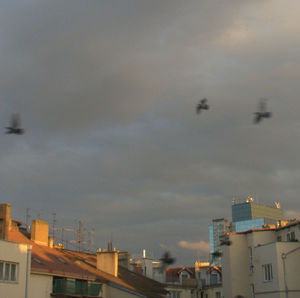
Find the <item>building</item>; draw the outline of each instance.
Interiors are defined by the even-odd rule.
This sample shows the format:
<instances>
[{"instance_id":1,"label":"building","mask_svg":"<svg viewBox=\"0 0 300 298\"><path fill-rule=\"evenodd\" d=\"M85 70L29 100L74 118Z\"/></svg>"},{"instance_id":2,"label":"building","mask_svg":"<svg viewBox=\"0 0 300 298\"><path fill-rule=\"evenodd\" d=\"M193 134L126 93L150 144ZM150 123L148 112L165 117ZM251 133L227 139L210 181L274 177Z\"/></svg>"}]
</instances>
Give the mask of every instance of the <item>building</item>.
<instances>
[{"instance_id":1,"label":"building","mask_svg":"<svg viewBox=\"0 0 300 298\"><path fill-rule=\"evenodd\" d=\"M57 248L53 244L53 239L48 234L48 223L37 219L32 222L30 233L22 229L17 222L10 220L10 204L0 204L0 228L1 236L5 238L0 242L0 262L4 276L0 281L1 297L7 298L15 297L36 298L65 297L82 297L89 298L93 297L112 298L116 297L125 298L147 297L160 298L166 297L167 293L163 284L130 271L128 267L129 263L129 254L119 252L110 245L108 250L98 250L97 253L91 254L66 250L61 246ZM5 292L1 290L6 288L11 292ZM7 281L6 276L12 279ZM27 294L18 294L22 292Z\"/></svg>"},{"instance_id":2,"label":"building","mask_svg":"<svg viewBox=\"0 0 300 298\"><path fill-rule=\"evenodd\" d=\"M143 256L137 256L135 257L130 259L130 270L162 283L166 282L165 281L165 277L164 264L158 259L150 258L146 256L146 250L143 250Z\"/></svg>"},{"instance_id":3,"label":"building","mask_svg":"<svg viewBox=\"0 0 300 298\"><path fill-rule=\"evenodd\" d=\"M278 221L283 220L283 211L280 207L279 203L275 202L275 207L262 204L255 203L253 198L248 198L244 203L238 203L234 202L232 206L232 231L240 232L252 229L256 229L261 228L268 225L276 225Z\"/></svg>"},{"instance_id":4,"label":"building","mask_svg":"<svg viewBox=\"0 0 300 298\"><path fill-rule=\"evenodd\" d=\"M169 293L169 298L196 298L198 290L198 283L196 277L195 271L195 267L188 267L185 266L181 267L169 267L165 269L166 281L167 289Z\"/></svg>"},{"instance_id":5,"label":"building","mask_svg":"<svg viewBox=\"0 0 300 298\"><path fill-rule=\"evenodd\" d=\"M22 297L28 298L29 279L31 259L31 250L32 246L28 244L22 244L10 242L6 240L0 240L0 288L1 298Z\"/></svg>"},{"instance_id":6,"label":"building","mask_svg":"<svg viewBox=\"0 0 300 298\"><path fill-rule=\"evenodd\" d=\"M275 202L275 206L269 206L262 204L255 203L253 198L249 197L245 202L239 203L234 200L232 206L232 223L226 218L214 219L209 227L210 252L212 263L211 265L222 266L221 261L221 245L220 236L228 232L234 231L235 232L241 232L253 229L259 229L270 225L276 226L279 221L283 221L283 212L281 208L279 203Z\"/></svg>"},{"instance_id":7,"label":"building","mask_svg":"<svg viewBox=\"0 0 300 298\"><path fill-rule=\"evenodd\" d=\"M210 253L212 261L211 260L212 265L219 266L220 268L221 264L221 247L220 236L221 236L227 232L230 231L230 223L228 219L226 218L222 218L218 219L214 219L212 222L212 225L209 226L209 233L210 249Z\"/></svg>"},{"instance_id":8,"label":"building","mask_svg":"<svg viewBox=\"0 0 300 298\"><path fill-rule=\"evenodd\" d=\"M201 298L221 298L222 296L222 273L221 268L210 264L209 262L200 262L196 261L195 264L195 273L198 284L198 297Z\"/></svg>"},{"instance_id":9,"label":"building","mask_svg":"<svg viewBox=\"0 0 300 298\"><path fill-rule=\"evenodd\" d=\"M273 298L293 298L300 297L299 279L300 271L300 246L299 242L300 236L300 222L296 221L283 226L271 227L241 232L234 232L228 233L223 238L224 244L222 250L223 294L225 298L240 297Z\"/></svg>"}]
</instances>

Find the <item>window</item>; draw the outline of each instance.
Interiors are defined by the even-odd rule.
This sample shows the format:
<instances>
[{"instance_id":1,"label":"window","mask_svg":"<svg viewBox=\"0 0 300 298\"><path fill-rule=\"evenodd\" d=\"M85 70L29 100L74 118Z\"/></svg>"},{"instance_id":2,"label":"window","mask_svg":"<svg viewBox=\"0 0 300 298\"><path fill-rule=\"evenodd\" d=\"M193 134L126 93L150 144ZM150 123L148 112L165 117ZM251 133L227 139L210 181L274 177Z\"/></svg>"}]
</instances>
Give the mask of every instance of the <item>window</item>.
<instances>
[{"instance_id":1,"label":"window","mask_svg":"<svg viewBox=\"0 0 300 298\"><path fill-rule=\"evenodd\" d=\"M64 259L60 257L57 257L57 258L61 263L66 264L67 264L67 261Z\"/></svg>"},{"instance_id":2,"label":"window","mask_svg":"<svg viewBox=\"0 0 300 298\"><path fill-rule=\"evenodd\" d=\"M220 292L216 292L216 298L221 298L221 293Z\"/></svg>"},{"instance_id":3,"label":"window","mask_svg":"<svg viewBox=\"0 0 300 298\"><path fill-rule=\"evenodd\" d=\"M288 233L287 234L287 241L295 241L295 232L293 231Z\"/></svg>"},{"instance_id":4,"label":"window","mask_svg":"<svg viewBox=\"0 0 300 298\"><path fill-rule=\"evenodd\" d=\"M217 284L218 282L218 275L216 273L212 273L210 277L210 284L213 285Z\"/></svg>"},{"instance_id":5,"label":"window","mask_svg":"<svg viewBox=\"0 0 300 298\"><path fill-rule=\"evenodd\" d=\"M0 281L15 282L17 281L17 264L15 263L0 261Z\"/></svg>"},{"instance_id":6,"label":"window","mask_svg":"<svg viewBox=\"0 0 300 298\"><path fill-rule=\"evenodd\" d=\"M35 257L31 258L36 262L42 265L43 264L40 259L39 259Z\"/></svg>"},{"instance_id":7,"label":"window","mask_svg":"<svg viewBox=\"0 0 300 298\"><path fill-rule=\"evenodd\" d=\"M273 279L272 264L268 264L261 266L263 267L263 271L264 281L267 282L272 281Z\"/></svg>"}]
</instances>

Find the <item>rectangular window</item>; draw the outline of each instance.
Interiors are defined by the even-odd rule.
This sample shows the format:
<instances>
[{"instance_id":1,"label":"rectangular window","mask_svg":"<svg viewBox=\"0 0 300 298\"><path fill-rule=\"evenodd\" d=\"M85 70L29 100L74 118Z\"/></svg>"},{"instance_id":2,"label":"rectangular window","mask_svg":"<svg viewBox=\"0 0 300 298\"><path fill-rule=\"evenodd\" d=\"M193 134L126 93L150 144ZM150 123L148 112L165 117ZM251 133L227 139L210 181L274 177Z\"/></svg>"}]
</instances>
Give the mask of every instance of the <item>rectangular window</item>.
<instances>
[{"instance_id":1,"label":"rectangular window","mask_svg":"<svg viewBox=\"0 0 300 298\"><path fill-rule=\"evenodd\" d=\"M4 279L4 280L8 281L9 279L10 265L9 263L5 263Z\"/></svg>"},{"instance_id":2,"label":"rectangular window","mask_svg":"<svg viewBox=\"0 0 300 298\"><path fill-rule=\"evenodd\" d=\"M16 264L11 264L10 267L11 268L10 273L10 280L12 281L16 281Z\"/></svg>"},{"instance_id":3,"label":"rectangular window","mask_svg":"<svg viewBox=\"0 0 300 298\"><path fill-rule=\"evenodd\" d=\"M210 282L211 280L211 285L214 285L218 283L218 278L217 274L211 274L211 278Z\"/></svg>"},{"instance_id":4,"label":"rectangular window","mask_svg":"<svg viewBox=\"0 0 300 298\"><path fill-rule=\"evenodd\" d=\"M3 280L3 273L4 263L2 262L0 262L0 280Z\"/></svg>"},{"instance_id":5,"label":"rectangular window","mask_svg":"<svg viewBox=\"0 0 300 298\"><path fill-rule=\"evenodd\" d=\"M221 293L220 292L216 292L216 298L221 298Z\"/></svg>"},{"instance_id":6,"label":"rectangular window","mask_svg":"<svg viewBox=\"0 0 300 298\"><path fill-rule=\"evenodd\" d=\"M18 267L16 263L15 263L0 261L0 281L6 281L10 282L11 281L16 282L17 280L17 271Z\"/></svg>"},{"instance_id":7,"label":"rectangular window","mask_svg":"<svg viewBox=\"0 0 300 298\"><path fill-rule=\"evenodd\" d=\"M267 282L272 281L273 279L272 264L266 264L261 267L263 267L263 271L264 281Z\"/></svg>"}]
</instances>

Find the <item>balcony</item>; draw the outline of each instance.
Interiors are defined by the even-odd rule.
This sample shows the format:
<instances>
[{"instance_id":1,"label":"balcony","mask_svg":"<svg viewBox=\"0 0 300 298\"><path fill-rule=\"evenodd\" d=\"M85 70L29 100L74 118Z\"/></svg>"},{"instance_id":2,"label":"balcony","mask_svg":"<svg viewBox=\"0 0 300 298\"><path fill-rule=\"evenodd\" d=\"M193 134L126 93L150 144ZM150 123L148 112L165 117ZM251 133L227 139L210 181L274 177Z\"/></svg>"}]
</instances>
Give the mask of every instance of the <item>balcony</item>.
<instances>
[{"instance_id":1,"label":"balcony","mask_svg":"<svg viewBox=\"0 0 300 298\"><path fill-rule=\"evenodd\" d=\"M55 297L100 297L99 295L101 290L101 286L102 286L100 283L82 280L59 278L54 277L53 282L53 292L50 296Z\"/></svg>"}]
</instances>

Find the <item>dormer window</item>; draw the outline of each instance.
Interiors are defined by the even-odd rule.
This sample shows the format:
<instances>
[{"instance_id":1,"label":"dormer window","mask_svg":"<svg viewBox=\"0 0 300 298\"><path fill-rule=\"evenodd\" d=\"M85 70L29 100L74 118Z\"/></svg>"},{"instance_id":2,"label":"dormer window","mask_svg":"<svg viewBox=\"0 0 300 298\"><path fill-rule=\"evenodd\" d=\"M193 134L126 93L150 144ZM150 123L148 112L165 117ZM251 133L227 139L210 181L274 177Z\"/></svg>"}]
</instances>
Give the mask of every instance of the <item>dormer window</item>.
<instances>
[{"instance_id":1,"label":"dormer window","mask_svg":"<svg viewBox=\"0 0 300 298\"><path fill-rule=\"evenodd\" d=\"M180 274L180 281L182 284L183 280L188 279L190 278L190 274L186 271L182 271Z\"/></svg>"},{"instance_id":2,"label":"dormer window","mask_svg":"<svg viewBox=\"0 0 300 298\"><path fill-rule=\"evenodd\" d=\"M189 276L187 273L182 273L181 276L182 279L186 279L190 277Z\"/></svg>"}]
</instances>

